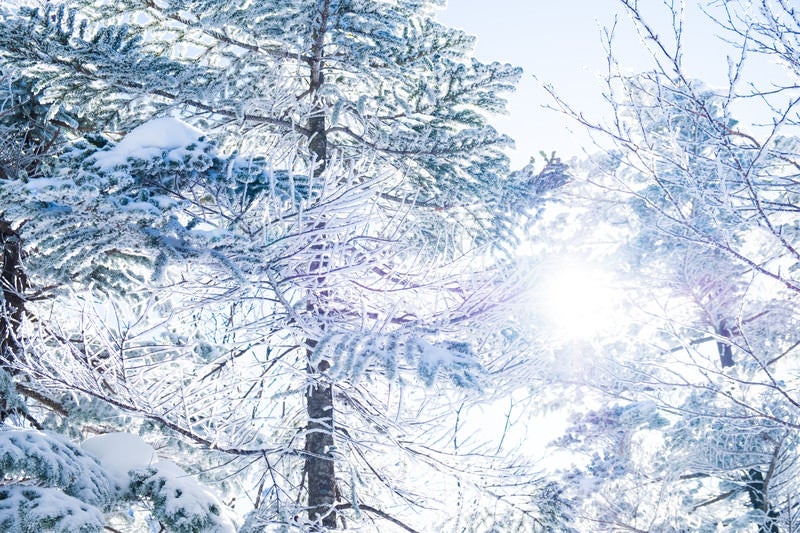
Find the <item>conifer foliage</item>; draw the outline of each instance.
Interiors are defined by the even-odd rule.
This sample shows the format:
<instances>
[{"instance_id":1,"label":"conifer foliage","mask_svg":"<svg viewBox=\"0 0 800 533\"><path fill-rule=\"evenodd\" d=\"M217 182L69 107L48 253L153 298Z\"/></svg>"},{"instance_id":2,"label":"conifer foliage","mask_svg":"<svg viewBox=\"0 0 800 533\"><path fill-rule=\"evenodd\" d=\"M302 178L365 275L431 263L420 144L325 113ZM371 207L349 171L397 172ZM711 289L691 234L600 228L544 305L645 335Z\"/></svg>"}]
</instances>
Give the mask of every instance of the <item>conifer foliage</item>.
<instances>
[{"instance_id":1,"label":"conifer foliage","mask_svg":"<svg viewBox=\"0 0 800 533\"><path fill-rule=\"evenodd\" d=\"M18 452L4 472L19 483L0 509L22 521L39 516L54 530L98 530L104 519L128 526L146 521L172 531L310 531L350 526L426 530L438 516L420 517L453 484L479 490L486 471L456 457L444 444L453 430L441 421L457 419L448 398L470 401L470 391L493 388L488 375L499 375L517 347L499 312L515 291L515 278L503 254L523 213L566 178L564 166L554 159L541 174L527 168L512 174L502 150L510 141L486 124L488 114L504 111L501 93L512 89L521 72L507 65L481 63L471 57L472 38L433 21L434 1L301 0L252 2L126 0L112 3L76 0L62 5L45 4L0 12L0 72L3 78L0 202L4 227L4 363L10 382L4 389L7 425L34 425L27 438L54 439L51 430L78 439L93 434L140 433L177 463L196 466L192 473L219 480L230 511L178 468L152 459L120 469L109 465L101 447L88 447L98 460L84 458L65 445L51 449L59 461L77 463L101 483L107 476L118 488L93 499L49 473L34 492L26 475L34 450ZM61 495L45 516L31 503L50 497L56 490ZM439 480L427 494L416 468ZM536 523L535 512L521 508L521 519ZM502 488L495 483L492 496L504 502ZM136 447L134 436L116 441Z\"/></svg>"}]
</instances>

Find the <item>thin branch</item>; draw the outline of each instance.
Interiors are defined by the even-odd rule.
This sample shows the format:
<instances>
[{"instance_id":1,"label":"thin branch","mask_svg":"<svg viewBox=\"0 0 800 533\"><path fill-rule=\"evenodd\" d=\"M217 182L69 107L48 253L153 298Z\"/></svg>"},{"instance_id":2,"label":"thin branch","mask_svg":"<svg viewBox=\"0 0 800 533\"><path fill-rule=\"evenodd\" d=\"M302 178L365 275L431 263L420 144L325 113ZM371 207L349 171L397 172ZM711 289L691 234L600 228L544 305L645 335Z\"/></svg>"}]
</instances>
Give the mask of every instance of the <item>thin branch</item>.
<instances>
[{"instance_id":1,"label":"thin branch","mask_svg":"<svg viewBox=\"0 0 800 533\"><path fill-rule=\"evenodd\" d=\"M365 504L359 504L356 509L366 511L376 515L394 524L410 533L420 533L419 531L414 529L398 519L379 509ZM354 508L356 507L351 503L337 504L335 509L338 511Z\"/></svg>"}]
</instances>

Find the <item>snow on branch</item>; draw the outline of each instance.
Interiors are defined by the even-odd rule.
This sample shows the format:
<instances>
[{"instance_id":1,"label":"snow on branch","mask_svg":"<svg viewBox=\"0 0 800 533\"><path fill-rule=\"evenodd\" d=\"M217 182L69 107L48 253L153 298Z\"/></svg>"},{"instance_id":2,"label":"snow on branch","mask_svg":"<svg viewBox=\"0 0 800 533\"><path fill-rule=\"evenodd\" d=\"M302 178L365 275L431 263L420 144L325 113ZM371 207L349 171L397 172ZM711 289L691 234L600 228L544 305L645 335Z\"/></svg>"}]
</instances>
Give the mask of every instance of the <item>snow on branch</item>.
<instances>
[{"instance_id":1,"label":"snow on branch","mask_svg":"<svg viewBox=\"0 0 800 533\"><path fill-rule=\"evenodd\" d=\"M390 380L399 379L398 372L405 365L415 368L418 376L426 386L432 386L439 375L446 375L457 387L480 389L480 378L482 370L468 343L448 341L432 343L416 335L405 333L375 334L359 332L357 333L336 333L325 336L318 344L312 357L312 363L316 364L324 360L332 364L328 374L335 379L348 379L357 383L373 365L381 368L385 376Z\"/></svg>"}]
</instances>

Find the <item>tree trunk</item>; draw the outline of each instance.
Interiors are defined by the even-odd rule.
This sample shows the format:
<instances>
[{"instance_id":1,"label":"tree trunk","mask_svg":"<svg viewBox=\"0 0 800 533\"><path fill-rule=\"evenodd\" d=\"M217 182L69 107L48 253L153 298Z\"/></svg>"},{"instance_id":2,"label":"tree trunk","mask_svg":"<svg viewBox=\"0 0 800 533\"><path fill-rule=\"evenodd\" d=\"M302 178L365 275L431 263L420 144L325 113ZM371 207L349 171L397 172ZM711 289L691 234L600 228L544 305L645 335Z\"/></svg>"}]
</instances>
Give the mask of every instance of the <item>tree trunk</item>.
<instances>
[{"instance_id":1,"label":"tree trunk","mask_svg":"<svg viewBox=\"0 0 800 533\"><path fill-rule=\"evenodd\" d=\"M766 483L763 475L761 471L756 469L750 469L745 479L747 492L749 496L752 508L757 511L761 511L764 515L765 520L758 526L758 533L780 533L776 520L779 516L779 512L773 509L768 500Z\"/></svg>"},{"instance_id":2,"label":"tree trunk","mask_svg":"<svg viewBox=\"0 0 800 533\"><path fill-rule=\"evenodd\" d=\"M2 264L0 270L0 283L2 283L2 316L0 316L0 368L12 375L16 372L12 366L22 348L19 338L19 331L23 318L25 307L24 292L28 286L27 281L22 265L23 252L19 235L10 226L6 221L0 219L0 242L2 246ZM13 413L26 414L19 410L18 406L11 407L14 402L4 394L0 394L0 424ZM41 428L34 422L35 427Z\"/></svg>"},{"instance_id":3,"label":"tree trunk","mask_svg":"<svg viewBox=\"0 0 800 533\"><path fill-rule=\"evenodd\" d=\"M19 328L22 322L25 307L24 292L28 286L27 281L22 265L22 258L23 254L20 237L10 226L6 221L0 221L0 241L2 245L2 269L0 273L0 283L2 283L2 316L0 320L0 365L11 372L10 367L21 348L19 337Z\"/></svg>"},{"instance_id":4,"label":"tree trunk","mask_svg":"<svg viewBox=\"0 0 800 533\"><path fill-rule=\"evenodd\" d=\"M308 486L308 516L311 521L320 521L323 527L333 529L337 528L337 514L335 510L336 489L335 466L332 455L334 447L334 413L332 385L318 377L330 367L329 361L322 361L315 367L309 363L310 385L305 396L308 419L305 440L305 470ZM312 37L312 59L310 67L310 94L314 104L313 111L308 123L309 137L309 148L315 165L314 176L323 174L328 162L325 105L319 100L318 93L324 82L324 43L331 0L324 0L320 6L316 29ZM322 242L312 246L319 254L312 263L311 270L324 270L327 263L325 256L326 243ZM319 314L325 313L320 307L328 297L327 291L322 290L318 295L318 304L309 304L309 311ZM309 358L317 344L317 340L306 339ZM324 275L320 275L317 280L320 287L324 286ZM324 227L324 222L320 221L317 227Z\"/></svg>"},{"instance_id":5,"label":"tree trunk","mask_svg":"<svg viewBox=\"0 0 800 533\"><path fill-rule=\"evenodd\" d=\"M313 521L320 521L325 528L336 528L337 520L335 509L336 490L335 477L335 467L332 455L334 448L333 421L333 403L332 388L330 384L321 381L309 387L306 396L308 423L306 431L306 461L305 466L308 483L308 494L309 518ZM324 372L328 367L328 363L322 360L317 370Z\"/></svg>"},{"instance_id":6,"label":"tree trunk","mask_svg":"<svg viewBox=\"0 0 800 533\"><path fill-rule=\"evenodd\" d=\"M718 354L720 358L720 363L723 368L733 367L734 363L731 343L728 341L717 340ZM730 339L732 335L730 329L726 326L724 320L718 327L716 332L719 337L726 339Z\"/></svg>"}]
</instances>

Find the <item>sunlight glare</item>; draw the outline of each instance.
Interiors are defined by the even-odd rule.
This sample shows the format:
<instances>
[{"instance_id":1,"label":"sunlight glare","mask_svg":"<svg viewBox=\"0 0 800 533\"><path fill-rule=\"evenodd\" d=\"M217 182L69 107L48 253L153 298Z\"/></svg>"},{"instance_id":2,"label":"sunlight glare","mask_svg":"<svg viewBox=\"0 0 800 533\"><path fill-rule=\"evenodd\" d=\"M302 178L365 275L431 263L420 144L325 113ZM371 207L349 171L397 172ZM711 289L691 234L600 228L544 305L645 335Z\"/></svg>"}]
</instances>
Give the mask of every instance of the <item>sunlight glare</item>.
<instances>
[{"instance_id":1,"label":"sunlight glare","mask_svg":"<svg viewBox=\"0 0 800 533\"><path fill-rule=\"evenodd\" d=\"M619 291L615 291L612 276L600 268L594 268L588 265L568 264L552 270L542 278L542 312L546 320L553 329L553 333L568 340L575 339L586 339L611 332L615 325L615 311Z\"/></svg>"}]
</instances>

